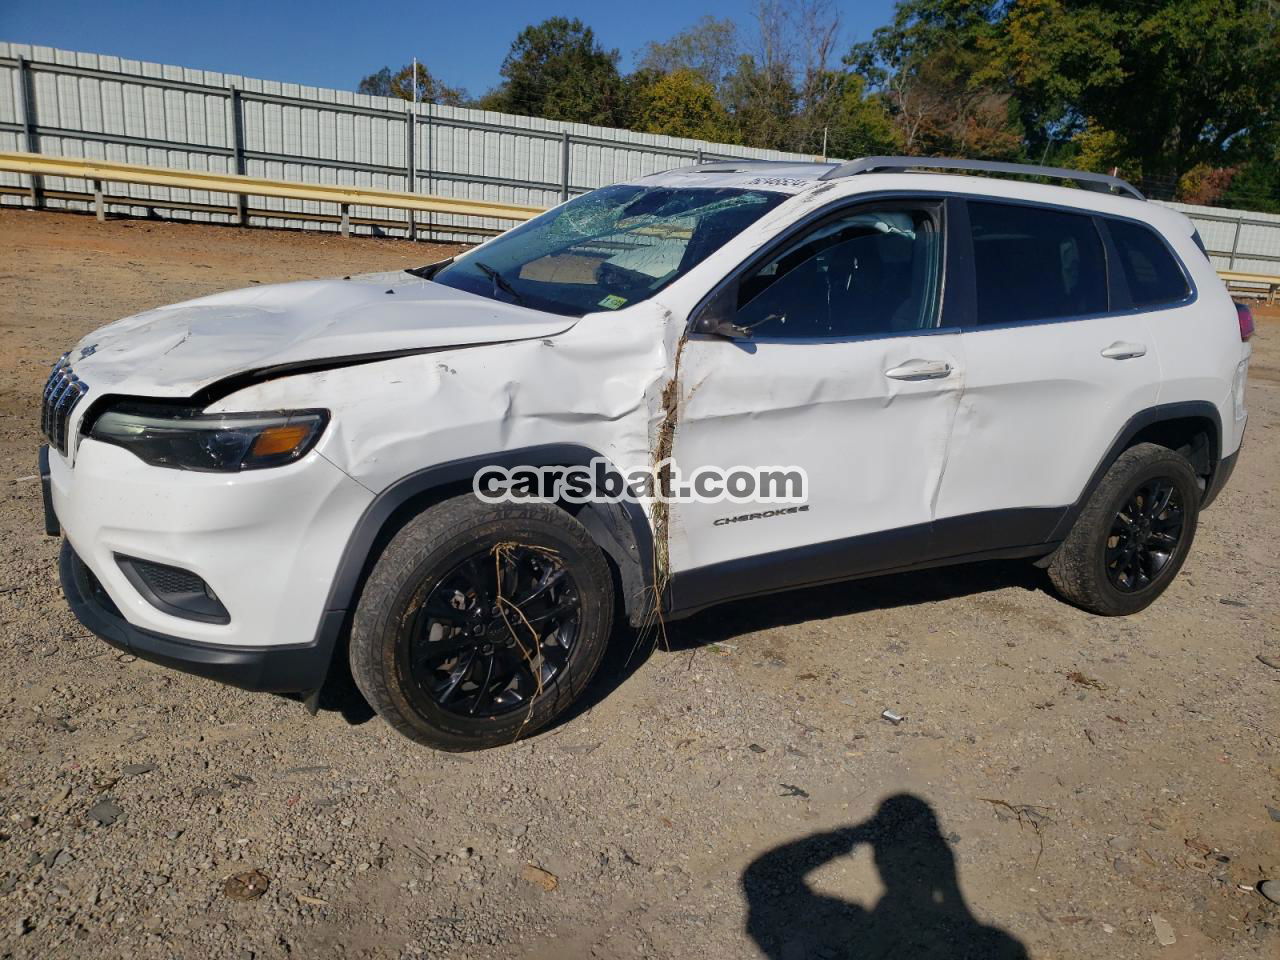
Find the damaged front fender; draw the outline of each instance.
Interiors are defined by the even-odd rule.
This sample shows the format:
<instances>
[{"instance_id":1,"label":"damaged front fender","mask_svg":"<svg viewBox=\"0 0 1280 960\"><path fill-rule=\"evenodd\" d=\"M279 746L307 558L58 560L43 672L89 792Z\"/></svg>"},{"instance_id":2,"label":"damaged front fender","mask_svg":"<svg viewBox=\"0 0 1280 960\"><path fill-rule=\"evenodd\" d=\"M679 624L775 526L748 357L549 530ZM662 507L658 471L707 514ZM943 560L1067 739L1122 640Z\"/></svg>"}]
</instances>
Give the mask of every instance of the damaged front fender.
<instances>
[{"instance_id":1,"label":"damaged front fender","mask_svg":"<svg viewBox=\"0 0 1280 960\"><path fill-rule=\"evenodd\" d=\"M315 450L373 493L389 512L434 490L460 491L485 466L584 465L599 456L624 472L651 464L667 414L681 325L657 303L647 303L610 314L591 314L558 336L434 352L294 375L246 385L211 405L210 412L321 407L331 411L331 423ZM631 618L639 624L652 612L655 555L653 504L628 504L623 516L614 505L588 504L579 517L619 569ZM381 506L365 520L376 533L355 535L343 567L360 566L390 513ZM350 601L349 582L330 598L330 610L343 610Z\"/></svg>"}]
</instances>

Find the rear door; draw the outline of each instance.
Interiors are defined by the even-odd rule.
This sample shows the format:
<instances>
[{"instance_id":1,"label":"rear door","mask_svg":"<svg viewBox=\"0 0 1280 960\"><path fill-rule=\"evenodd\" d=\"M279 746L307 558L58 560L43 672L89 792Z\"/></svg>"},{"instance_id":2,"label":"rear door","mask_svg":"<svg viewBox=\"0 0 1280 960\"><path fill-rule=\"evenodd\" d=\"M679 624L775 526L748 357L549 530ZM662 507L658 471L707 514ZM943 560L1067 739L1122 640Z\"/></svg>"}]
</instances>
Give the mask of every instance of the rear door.
<instances>
[{"instance_id":1,"label":"rear door","mask_svg":"<svg viewBox=\"0 0 1280 960\"><path fill-rule=\"evenodd\" d=\"M948 291L971 304L961 327L966 380L938 499L938 533L958 532L955 553L1039 543L1050 535L1065 506L1074 502L1125 422L1135 413L1156 403L1160 381L1159 359L1143 313L1129 309L1115 282L1109 282L1109 240L1100 221L1086 211L974 198L963 205L973 269L964 275L972 289Z\"/></svg>"}]
</instances>

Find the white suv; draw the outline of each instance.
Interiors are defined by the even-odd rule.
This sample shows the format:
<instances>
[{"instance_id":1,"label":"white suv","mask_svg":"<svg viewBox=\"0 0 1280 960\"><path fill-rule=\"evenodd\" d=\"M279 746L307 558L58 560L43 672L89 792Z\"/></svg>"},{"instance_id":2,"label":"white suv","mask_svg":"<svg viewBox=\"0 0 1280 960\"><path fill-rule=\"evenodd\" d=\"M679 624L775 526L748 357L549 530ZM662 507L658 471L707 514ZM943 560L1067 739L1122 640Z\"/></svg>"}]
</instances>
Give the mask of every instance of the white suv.
<instances>
[{"instance_id":1,"label":"white suv","mask_svg":"<svg viewBox=\"0 0 1280 960\"><path fill-rule=\"evenodd\" d=\"M893 571L993 557L1036 559L1064 598L1099 615L1135 613L1164 591L1188 554L1199 514L1230 476L1246 424L1243 394L1252 322L1231 303L1188 220L1113 178L1069 171L934 159L873 158L842 164L716 163L662 173L580 196L452 260L406 272L257 287L148 311L95 331L57 362L43 397L47 530L64 535L61 582L77 618L108 642L145 658L248 688L315 697L340 657L377 712L409 738L447 750L503 743L546 725L578 696L599 665L617 610L636 627L749 595ZM807 477L803 504L782 508L654 497L488 503L472 487L485 468L578 467L601 459L621 470L674 463L686 475L708 467L796 465ZM1081 190L991 175L1071 179ZM979 170L981 177L919 170Z\"/></svg>"}]
</instances>

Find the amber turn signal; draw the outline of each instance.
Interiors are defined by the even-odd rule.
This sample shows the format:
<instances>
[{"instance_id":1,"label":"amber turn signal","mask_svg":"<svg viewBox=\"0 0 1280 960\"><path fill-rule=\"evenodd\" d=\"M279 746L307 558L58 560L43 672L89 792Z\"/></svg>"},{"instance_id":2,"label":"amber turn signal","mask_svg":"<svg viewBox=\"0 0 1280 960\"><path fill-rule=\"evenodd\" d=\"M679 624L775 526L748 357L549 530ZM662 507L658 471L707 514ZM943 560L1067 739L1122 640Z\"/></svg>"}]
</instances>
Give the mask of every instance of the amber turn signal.
<instances>
[{"instance_id":1,"label":"amber turn signal","mask_svg":"<svg viewBox=\"0 0 1280 960\"><path fill-rule=\"evenodd\" d=\"M290 453L310 438L314 429L314 424L310 423L288 424L266 428L256 438L249 454L254 457L264 457Z\"/></svg>"}]
</instances>

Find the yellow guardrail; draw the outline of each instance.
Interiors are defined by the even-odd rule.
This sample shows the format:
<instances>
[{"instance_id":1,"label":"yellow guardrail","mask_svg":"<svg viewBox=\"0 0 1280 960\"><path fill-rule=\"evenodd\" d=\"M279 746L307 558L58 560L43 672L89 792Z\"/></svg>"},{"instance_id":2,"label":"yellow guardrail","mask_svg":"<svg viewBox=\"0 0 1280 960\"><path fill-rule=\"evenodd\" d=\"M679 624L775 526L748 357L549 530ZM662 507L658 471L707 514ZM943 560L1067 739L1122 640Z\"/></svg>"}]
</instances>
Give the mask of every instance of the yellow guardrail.
<instances>
[{"instance_id":1,"label":"yellow guardrail","mask_svg":"<svg viewBox=\"0 0 1280 960\"><path fill-rule=\"evenodd\" d=\"M21 152L0 152L0 170L40 176L57 176L94 181L100 219L102 214L102 182L124 182L246 196L278 197L340 204L344 215L350 206L368 206L525 222L543 211L542 207L346 186L290 182L232 174L169 168ZM288 217L288 211L279 211L278 215Z\"/></svg>"},{"instance_id":2,"label":"yellow guardrail","mask_svg":"<svg viewBox=\"0 0 1280 960\"><path fill-rule=\"evenodd\" d=\"M339 205L343 235L349 234L349 208L356 205L524 222L544 211L543 207L494 202L366 188L272 180L241 175L18 152L0 152L0 170L39 176L58 176L92 181L94 202L99 220L104 218L105 202L164 205L162 201L103 197L103 182L133 183L236 195L288 198L333 203ZM1280 290L1280 277L1221 270L1217 272L1228 285L1262 288L1269 302L1274 302ZM254 215L288 217L292 211L254 211Z\"/></svg>"},{"instance_id":3,"label":"yellow guardrail","mask_svg":"<svg viewBox=\"0 0 1280 960\"><path fill-rule=\"evenodd\" d=\"M1240 272L1227 270L1218 270L1219 275L1233 292L1265 297L1269 305L1275 303L1280 289L1280 276Z\"/></svg>"}]
</instances>

